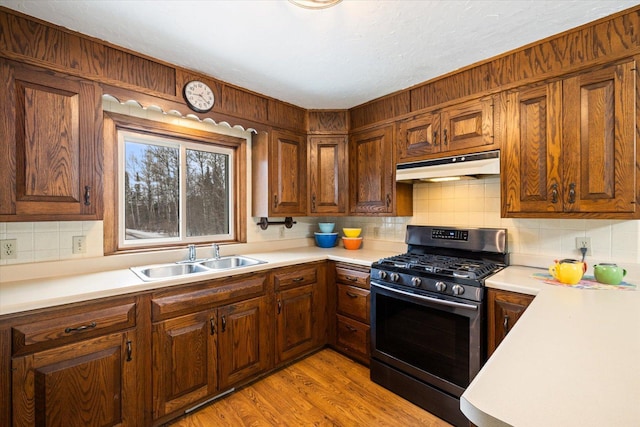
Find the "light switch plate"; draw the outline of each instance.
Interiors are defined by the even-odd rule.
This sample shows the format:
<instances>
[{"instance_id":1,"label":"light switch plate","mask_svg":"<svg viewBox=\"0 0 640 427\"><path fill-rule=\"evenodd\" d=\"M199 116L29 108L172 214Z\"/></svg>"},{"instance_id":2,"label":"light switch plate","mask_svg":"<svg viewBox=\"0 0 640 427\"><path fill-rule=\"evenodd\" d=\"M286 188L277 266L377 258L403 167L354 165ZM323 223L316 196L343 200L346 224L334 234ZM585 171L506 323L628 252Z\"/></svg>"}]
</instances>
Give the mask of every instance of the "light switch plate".
<instances>
[{"instance_id":1,"label":"light switch plate","mask_svg":"<svg viewBox=\"0 0 640 427\"><path fill-rule=\"evenodd\" d=\"M82 254L86 253L86 237L84 236L73 236L73 240L72 253L75 254Z\"/></svg>"}]
</instances>

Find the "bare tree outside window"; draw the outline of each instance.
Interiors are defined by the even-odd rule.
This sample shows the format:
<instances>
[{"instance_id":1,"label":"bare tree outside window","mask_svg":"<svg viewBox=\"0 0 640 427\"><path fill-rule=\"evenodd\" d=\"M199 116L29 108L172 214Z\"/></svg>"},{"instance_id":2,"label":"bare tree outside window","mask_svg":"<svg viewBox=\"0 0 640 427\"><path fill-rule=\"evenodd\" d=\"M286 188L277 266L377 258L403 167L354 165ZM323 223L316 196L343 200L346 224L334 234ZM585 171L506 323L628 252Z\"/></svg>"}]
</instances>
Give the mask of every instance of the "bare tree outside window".
<instances>
[{"instance_id":1,"label":"bare tree outside window","mask_svg":"<svg viewBox=\"0 0 640 427\"><path fill-rule=\"evenodd\" d=\"M121 214L124 224L123 239L126 244L136 244L148 242L178 241L204 237L213 240L220 237L227 238L231 234L232 210L232 186L231 173L232 155L230 150L211 145L172 140L140 134L123 133L124 162L122 179L123 203Z\"/></svg>"},{"instance_id":2,"label":"bare tree outside window","mask_svg":"<svg viewBox=\"0 0 640 427\"><path fill-rule=\"evenodd\" d=\"M126 162L125 177L125 220L126 240L174 237L179 236L179 148L131 142L126 142L125 151Z\"/></svg>"},{"instance_id":3,"label":"bare tree outside window","mask_svg":"<svg viewBox=\"0 0 640 427\"><path fill-rule=\"evenodd\" d=\"M196 236L224 234L229 233L229 207L228 166L229 156L222 154L201 151L186 149L187 161L187 228L186 232L187 236Z\"/></svg>"}]
</instances>

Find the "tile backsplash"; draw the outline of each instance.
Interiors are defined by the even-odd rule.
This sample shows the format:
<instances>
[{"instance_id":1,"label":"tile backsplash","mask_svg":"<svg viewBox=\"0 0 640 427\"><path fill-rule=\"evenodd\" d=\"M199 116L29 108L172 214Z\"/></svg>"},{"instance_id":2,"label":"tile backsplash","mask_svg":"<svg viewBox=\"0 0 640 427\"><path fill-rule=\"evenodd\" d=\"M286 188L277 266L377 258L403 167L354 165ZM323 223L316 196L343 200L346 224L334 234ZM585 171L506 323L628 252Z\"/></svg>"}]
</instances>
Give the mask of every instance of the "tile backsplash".
<instances>
[{"instance_id":1,"label":"tile backsplash","mask_svg":"<svg viewBox=\"0 0 640 427\"><path fill-rule=\"evenodd\" d=\"M547 256L551 258L576 258L581 255L575 248L575 237L591 237L592 257L600 262L609 261L632 263L640 263L640 221L576 219L509 219L500 217L500 188L499 177L450 183L414 184L414 215L410 217L348 217L294 218L297 223L290 230L281 225L273 225L263 231L256 224L257 218L249 218L247 237L248 243L265 242L312 237L318 221L336 221L337 232L341 227L362 227L364 240L371 239L380 241L403 242L407 224L480 227L502 227L508 229L508 248L511 253ZM0 223L0 239L17 239L17 260L0 260L0 265L96 257L103 256L103 221L74 221L65 222ZM87 251L83 254L72 254L72 237L78 235L85 235Z\"/></svg>"}]
</instances>

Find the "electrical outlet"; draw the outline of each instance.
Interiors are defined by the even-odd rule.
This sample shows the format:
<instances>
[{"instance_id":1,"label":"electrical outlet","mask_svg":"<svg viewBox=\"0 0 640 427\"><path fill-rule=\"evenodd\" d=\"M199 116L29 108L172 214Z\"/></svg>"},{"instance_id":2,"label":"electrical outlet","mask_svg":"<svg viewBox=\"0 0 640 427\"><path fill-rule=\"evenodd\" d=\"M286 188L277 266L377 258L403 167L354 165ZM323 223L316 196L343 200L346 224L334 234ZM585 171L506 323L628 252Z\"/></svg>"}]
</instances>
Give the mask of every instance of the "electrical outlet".
<instances>
[{"instance_id":1,"label":"electrical outlet","mask_svg":"<svg viewBox=\"0 0 640 427\"><path fill-rule=\"evenodd\" d=\"M576 249L581 250L579 249L584 248L586 247L587 249L586 255L591 255L591 241L590 237L576 237Z\"/></svg>"},{"instance_id":2,"label":"electrical outlet","mask_svg":"<svg viewBox=\"0 0 640 427\"><path fill-rule=\"evenodd\" d=\"M86 253L86 237L84 236L73 236L72 247L72 253L75 254L82 254Z\"/></svg>"},{"instance_id":3,"label":"electrical outlet","mask_svg":"<svg viewBox=\"0 0 640 427\"><path fill-rule=\"evenodd\" d=\"M279 232L279 238L283 239L284 237L285 239L285 226L281 226Z\"/></svg>"},{"instance_id":4,"label":"electrical outlet","mask_svg":"<svg viewBox=\"0 0 640 427\"><path fill-rule=\"evenodd\" d=\"M17 239L7 239L5 240L0 240L0 259L6 260L13 259L17 259Z\"/></svg>"},{"instance_id":5,"label":"electrical outlet","mask_svg":"<svg viewBox=\"0 0 640 427\"><path fill-rule=\"evenodd\" d=\"M373 238L377 239L378 237L379 239L380 231L380 227L374 227L373 230Z\"/></svg>"}]
</instances>

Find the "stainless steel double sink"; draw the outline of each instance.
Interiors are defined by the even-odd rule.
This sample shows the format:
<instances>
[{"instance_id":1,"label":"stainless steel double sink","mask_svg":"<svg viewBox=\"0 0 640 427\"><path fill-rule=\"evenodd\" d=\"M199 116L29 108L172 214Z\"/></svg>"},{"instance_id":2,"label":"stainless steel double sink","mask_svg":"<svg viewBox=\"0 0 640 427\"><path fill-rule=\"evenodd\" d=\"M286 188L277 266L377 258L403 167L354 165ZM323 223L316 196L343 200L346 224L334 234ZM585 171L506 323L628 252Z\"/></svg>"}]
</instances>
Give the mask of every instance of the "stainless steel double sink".
<instances>
[{"instance_id":1,"label":"stainless steel double sink","mask_svg":"<svg viewBox=\"0 0 640 427\"><path fill-rule=\"evenodd\" d=\"M237 255L233 255L189 262L181 261L173 263L150 265L130 268L134 273L144 281L151 281L172 278L177 278L212 272L217 272L266 263L266 261L258 260L253 258Z\"/></svg>"}]
</instances>

